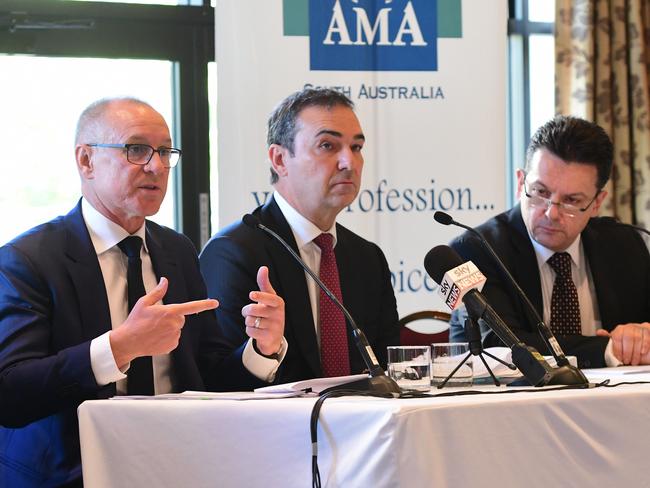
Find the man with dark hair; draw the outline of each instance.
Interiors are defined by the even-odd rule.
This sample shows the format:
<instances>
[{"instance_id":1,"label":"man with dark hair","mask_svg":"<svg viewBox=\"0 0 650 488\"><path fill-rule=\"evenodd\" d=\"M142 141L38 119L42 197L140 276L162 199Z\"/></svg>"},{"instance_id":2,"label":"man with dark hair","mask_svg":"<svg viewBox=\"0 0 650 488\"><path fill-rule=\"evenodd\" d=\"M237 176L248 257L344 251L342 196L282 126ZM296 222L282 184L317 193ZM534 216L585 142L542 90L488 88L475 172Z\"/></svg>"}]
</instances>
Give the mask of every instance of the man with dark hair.
<instances>
[{"instance_id":1,"label":"man with dark hair","mask_svg":"<svg viewBox=\"0 0 650 488\"><path fill-rule=\"evenodd\" d=\"M612 143L603 129L595 124L576 117L558 116L537 129L528 146L525 168L517 170L519 204L476 228L490 243L544 320L550 326L566 354L577 356L579 367L599 367L623 364L650 364L650 256L642 238L633 228L618 223L610 218L598 218L597 214L606 194L604 188L611 172L613 156ZM544 353L549 353L535 325L535 320L513 288L474 235L465 233L450 243L464 258L473 261L488 278L483 293L496 311L523 341ZM483 335L485 346L501 345L497 337L485 328ZM455 341L463 338L459 324L453 324L451 336Z\"/></svg>"},{"instance_id":2,"label":"man with dark hair","mask_svg":"<svg viewBox=\"0 0 650 488\"><path fill-rule=\"evenodd\" d=\"M134 98L104 99L90 105L79 118L75 149L77 167L81 180L82 199L69 213L30 230L0 248L0 487L69 487L82 485L77 413L77 407L85 400L107 398L117 394L148 395L189 390L221 390L229 381L246 383L251 375L237 356L229 356L226 345L219 339L214 311L216 300L207 299L194 246L186 237L145 219L157 212L165 196L170 169L177 164L182 152L172 146L168 127L162 116L149 105ZM267 285L265 291L255 291L256 300L274 310L277 322L284 314L283 303Z\"/></svg>"},{"instance_id":3,"label":"man with dark hair","mask_svg":"<svg viewBox=\"0 0 650 488\"><path fill-rule=\"evenodd\" d=\"M296 124L298 116L302 109L309 106L320 106L329 109L336 105L354 110L354 103L343 94L335 90L314 90L308 89L294 93L288 97L273 111L268 120L267 143L268 147L274 144L287 148L290 154L294 156L294 142L297 130ZM271 176L271 184L275 185L280 178L271 164L270 168Z\"/></svg>"},{"instance_id":4,"label":"man with dark hair","mask_svg":"<svg viewBox=\"0 0 650 488\"><path fill-rule=\"evenodd\" d=\"M363 163L362 150L365 138L349 99L337 91L326 89L305 89L286 98L272 113L268 122L268 152L275 191L272 197L253 213L262 223L282 236L344 303L368 338L381 364L386 362L386 347L399 341L396 304L386 260L380 248L336 223L337 215L354 200L359 191ZM259 365L257 376L261 379L281 383L322 376L335 376L363 372L365 366L356 348L343 316L279 243L267 237L258 230L237 222L222 230L212 238L200 255L201 269L211 296L218 296L222 304L218 311L219 328L234 349L242 351L243 357L254 358ZM286 316L283 330L268 327L263 310L241 312L260 265L269 267L272 286L286 301ZM266 339L266 344L260 344L260 338Z\"/></svg>"}]
</instances>

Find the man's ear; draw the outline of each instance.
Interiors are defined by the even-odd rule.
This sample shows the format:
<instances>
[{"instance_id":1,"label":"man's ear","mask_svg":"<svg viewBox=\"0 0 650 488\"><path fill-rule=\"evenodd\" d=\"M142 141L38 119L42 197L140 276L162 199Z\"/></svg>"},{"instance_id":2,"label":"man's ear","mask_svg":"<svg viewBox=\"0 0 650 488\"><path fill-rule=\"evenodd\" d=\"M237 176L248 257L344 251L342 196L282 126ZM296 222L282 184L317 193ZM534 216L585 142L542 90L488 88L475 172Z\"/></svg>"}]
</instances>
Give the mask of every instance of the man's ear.
<instances>
[{"instance_id":1,"label":"man's ear","mask_svg":"<svg viewBox=\"0 0 650 488\"><path fill-rule=\"evenodd\" d=\"M517 181L516 196L517 200L521 199L522 194L523 196L524 186L524 180L526 176L526 174L523 169L519 168L517 168L515 172L515 174Z\"/></svg>"},{"instance_id":2,"label":"man's ear","mask_svg":"<svg viewBox=\"0 0 650 488\"><path fill-rule=\"evenodd\" d=\"M286 158L288 157L289 153L287 149L277 144L271 144L268 150L268 154L271 165L277 174L282 177L287 175L288 171L286 164Z\"/></svg>"},{"instance_id":3,"label":"man's ear","mask_svg":"<svg viewBox=\"0 0 650 488\"><path fill-rule=\"evenodd\" d=\"M591 216L594 217L598 215L601 206L606 197L607 197L608 193L606 190L602 190L597 196L594 201L594 202L591 207Z\"/></svg>"},{"instance_id":4,"label":"man's ear","mask_svg":"<svg viewBox=\"0 0 650 488\"><path fill-rule=\"evenodd\" d=\"M93 179L94 177L93 152L92 148L84 144L77 144L75 147L75 157L77 166L80 176L84 179Z\"/></svg>"}]
</instances>

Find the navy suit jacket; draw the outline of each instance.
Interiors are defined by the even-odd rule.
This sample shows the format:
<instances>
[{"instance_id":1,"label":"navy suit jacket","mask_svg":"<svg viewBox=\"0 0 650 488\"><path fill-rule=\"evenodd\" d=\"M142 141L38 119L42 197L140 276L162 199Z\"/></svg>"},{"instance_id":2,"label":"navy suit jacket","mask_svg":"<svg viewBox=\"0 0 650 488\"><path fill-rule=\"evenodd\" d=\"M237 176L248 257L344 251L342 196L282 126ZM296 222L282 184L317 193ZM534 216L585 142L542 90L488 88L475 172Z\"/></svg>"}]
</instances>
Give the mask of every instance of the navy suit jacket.
<instances>
[{"instance_id":1,"label":"navy suit jacket","mask_svg":"<svg viewBox=\"0 0 650 488\"><path fill-rule=\"evenodd\" d=\"M582 243L594 283L602 327L610 331L619 324L650 321L650 256L644 242L635 230L620 224L607 217L591 218L581 235ZM510 272L532 302L539 314L543 317L543 304L540 275L535 253L522 218L520 206L516 206L476 228L493 247ZM522 341L538 349L543 354L549 354L548 349L536 329L536 322L515 291L475 236L467 232L452 241L451 245L463 258L473 261L487 278L483 293L491 305ZM577 356L579 367L605 367L604 352L609 338L601 337L576 335L558 337L558 341L566 354ZM490 331L484 330L484 346L502 345L499 339Z\"/></svg>"},{"instance_id":2,"label":"navy suit jacket","mask_svg":"<svg viewBox=\"0 0 650 488\"><path fill-rule=\"evenodd\" d=\"M115 394L115 383L102 387L97 385L91 368L89 351L90 341L112 328L108 300L98 261L78 205L67 215L32 229L0 248L0 486L56 486L78 480L81 474L77 414L77 408L83 400L107 398ZM248 380L240 359L232 356L219 338L214 311L208 311L197 315L187 316L178 347L171 353L174 391L219 389L220 380L228 374ZM181 234L147 221L146 239L156 276L169 278L169 288L163 302L176 303L205 298L206 294L193 244Z\"/></svg>"},{"instance_id":3,"label":"navy suit jacket","mask_svg":"<svg viewBox=\"0 0 650 488\"><path fill-rule=\"evenodd\" d=\"M275 290L285 301L285 335L289 348L275 378L277 384L322 376L319 348L304 271L282 245L259 230L251 228L240 221L222 230L211 239L200 255L200 265L210 296L220 300L221 305L217 311L219 328L234 350L242 350L247 340L241 308L249 302L248 293L257 288L256 275L260 265L269 266L270 280ZM379 247L337 224L337 242L335 251L339 272L343 301L360 328L364 331L381 364L385 367L388 345L399 345L399 335L397 309L387 262ZM252 212L261 222L284 238L298 254L298 248L289 225L275 201L272 197L265 205ZM348 329L348 346L352 373L360 373L366 368Z\"/></svg>"}]
</instances>

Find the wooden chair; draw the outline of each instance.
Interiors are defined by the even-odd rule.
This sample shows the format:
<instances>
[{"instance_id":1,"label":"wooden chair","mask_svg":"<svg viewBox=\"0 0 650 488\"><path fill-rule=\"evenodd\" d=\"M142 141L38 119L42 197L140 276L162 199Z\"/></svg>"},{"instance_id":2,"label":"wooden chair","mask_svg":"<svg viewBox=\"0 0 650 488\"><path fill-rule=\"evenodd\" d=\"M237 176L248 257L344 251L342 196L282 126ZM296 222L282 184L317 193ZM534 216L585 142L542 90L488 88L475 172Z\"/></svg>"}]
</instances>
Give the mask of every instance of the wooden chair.
<instances>
[{"instance_id":1,"label":"wooden chair","mask_svg":"<svg viewBox=\"0 0 650 488\"><path fill-rule=\"evenodd\" d=\"M449 321L451 317L449 313L437 311L422 311L412 313L404 317L399 320L401 345L429 345L432 343L442 343L449 342Z\"/></svg>"}]
</instances>

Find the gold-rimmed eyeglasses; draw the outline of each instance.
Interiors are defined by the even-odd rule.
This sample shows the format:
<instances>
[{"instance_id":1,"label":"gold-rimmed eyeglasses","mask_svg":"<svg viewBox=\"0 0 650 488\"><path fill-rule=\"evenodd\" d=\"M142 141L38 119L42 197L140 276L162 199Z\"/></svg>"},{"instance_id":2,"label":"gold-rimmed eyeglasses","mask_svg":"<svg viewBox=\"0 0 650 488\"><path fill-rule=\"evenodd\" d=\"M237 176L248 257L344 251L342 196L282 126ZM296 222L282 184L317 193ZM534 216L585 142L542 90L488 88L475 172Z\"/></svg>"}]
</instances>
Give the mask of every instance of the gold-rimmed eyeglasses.
<instances>
[{"instance_id":1,"label":"gold-rimmed eyeglasses","mask_svg":"<svg viewBox=\"0 0 650 488\"><path fill-rule=\"evenodd\" d=\"M550 198L551 192L543 187L535 186L529 187L526 181L526 175L524 175L524 180L523 184L524 190L524 194L528 199L530 207L543 208L546 212L552 205L556 205L560 212L570 217L574 217L586 211L596 199L602 190L600 188L596 194L585 206L580 199L573 199L573 202L553 202Z\"/></svg>"}]
</instances>

